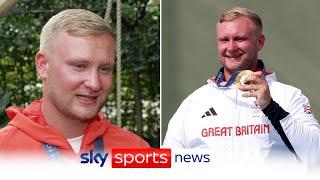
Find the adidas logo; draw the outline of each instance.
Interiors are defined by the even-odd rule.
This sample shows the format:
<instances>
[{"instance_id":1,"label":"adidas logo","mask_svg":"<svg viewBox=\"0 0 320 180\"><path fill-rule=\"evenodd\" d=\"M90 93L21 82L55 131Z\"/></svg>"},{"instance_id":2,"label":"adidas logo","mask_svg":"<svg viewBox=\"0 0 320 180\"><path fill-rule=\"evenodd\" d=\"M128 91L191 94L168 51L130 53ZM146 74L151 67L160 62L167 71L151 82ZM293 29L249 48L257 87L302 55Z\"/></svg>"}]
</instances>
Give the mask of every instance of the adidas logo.
<instances>
[{"instance_id":1,"label":"adidas logo","mask_svg":"<svg viewBox=\"0 0 320 180\"><path fill-rule=\"evenodd\" d=\"M214 110L212 106L208 111L206 111L204 115L203 114L201 118L203 118L209 116L216 116L217 114L215 110Z\"/></svg>"}]
</instances>

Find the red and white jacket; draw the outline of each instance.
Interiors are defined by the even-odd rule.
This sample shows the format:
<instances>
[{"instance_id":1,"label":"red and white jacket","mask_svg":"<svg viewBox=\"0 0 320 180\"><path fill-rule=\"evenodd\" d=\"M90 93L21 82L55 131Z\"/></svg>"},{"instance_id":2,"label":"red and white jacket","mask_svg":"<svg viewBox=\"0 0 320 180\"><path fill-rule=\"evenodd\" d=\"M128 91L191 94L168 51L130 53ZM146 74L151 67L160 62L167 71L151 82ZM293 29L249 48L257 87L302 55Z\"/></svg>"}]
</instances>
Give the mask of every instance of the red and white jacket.
<instances>
[{"instance_id":1,"label":"red and white jacket","mask_svg":"<svg viewBox=\"0 0 320 180\"><path fill-rule=\"evenodd\" d=\"M255 98L246 98L241 96L242 92L233 85L227 88L218 88L213 78L210 78L208 83L195 91L184 100L170 121L163 146L173 148L209 148L214 157L212 161L238 161L240 162L255 161L263 162L268 159L274 159L278 155L285 156L290 159L294 159L293 155L288 149L266 115L254 104ZM272 99L282 107L282 109L289 113L286 117L280 120L281 125L285 133L296 152L304 164L311 165L319 165L320 159L320 127L312 112L308 99L302 94L301 90L289 85L278 82L274 73L266 75Z\"/></svg>"},{"instance_id":2,"label":"red and white jacket","mask_svg":"<svg viewBox=\"0 0 320 180\"><path fill-rule=\"evenodd\" d=\"M26 157L26 155L32 157L42 160L50 160L49 155L44 145L47 144L56 147L57 150L61 159L75 159L79 158L79 155L75 153L65 137L54 127L48 124L47 123L41 111L41 106L42 100L33 101L26 109L11 107L6 110L6 111L10 120L9 124L0 130L0 157L6 157L10 156L19 157ZM80 154L94 149L94 143L98 138L102 138L105 152L111 152L111 148L149 148L149 144L141 138L135 134L110 123L110 121L106 119L102 113L98 113L89 123L85 131L80 150Z\"/></svg>"}]
</instances>

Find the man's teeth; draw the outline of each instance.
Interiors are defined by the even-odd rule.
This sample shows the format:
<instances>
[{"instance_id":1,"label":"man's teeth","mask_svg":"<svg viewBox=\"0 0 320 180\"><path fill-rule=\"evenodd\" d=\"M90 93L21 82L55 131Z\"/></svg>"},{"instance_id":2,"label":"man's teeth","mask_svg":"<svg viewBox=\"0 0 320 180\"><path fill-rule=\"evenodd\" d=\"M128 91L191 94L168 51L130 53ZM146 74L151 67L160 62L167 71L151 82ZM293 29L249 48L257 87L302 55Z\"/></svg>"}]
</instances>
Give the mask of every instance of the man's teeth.
<instances>
[{"instance_id":1,"label":"man's teeth","mask_svg":"<svg viewBox=\"0 0 320 180\"><path fill-rule=\"evenodd\" d=\"M88 96L82 95L78 95L78 97L82 98L91 99L95 99L97 97L93 96Z\"/></svg>"},{"instance_id":2,"label":"man's teeth","mask_svg":"<svg viewBox=\"0 0 320 180\"><path fill-rule=\"evenodd\" d=\"M227 56L230 58L237 58L243 55L241 54L234 56Z\"/></svg>"}]
</instances>

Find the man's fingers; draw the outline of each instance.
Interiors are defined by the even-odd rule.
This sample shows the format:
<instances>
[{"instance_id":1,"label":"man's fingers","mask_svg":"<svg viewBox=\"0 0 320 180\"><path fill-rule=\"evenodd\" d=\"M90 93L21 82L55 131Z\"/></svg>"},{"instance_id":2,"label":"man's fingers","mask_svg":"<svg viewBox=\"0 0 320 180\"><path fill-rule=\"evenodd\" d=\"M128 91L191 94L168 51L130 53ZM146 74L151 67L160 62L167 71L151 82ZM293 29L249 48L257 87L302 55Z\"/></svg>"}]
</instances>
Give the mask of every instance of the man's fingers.
<instances>
[{"instance_id":1,"label":"man's fingers","mask_svg":"<svg viewBox=\"0 0 320 180\"><path fill-rule=\"evenodd\" d=\"M257 93L256 95L255 91L251 91L253 92L250 92L242 94L243 97L253 97L257 98Z\"/></svg>"},{"instance_id":2,"label":"man's fingers","mask_svg":"<svg viewBox=\"0 0 320 180\"><path fill-rule=\"evenodd\" d=\"M244 83L245 84L259 84L263 83L264 80L260 77L252 74L252 75L249 76L245 78Z\"/></svg>"},{"instance_id":3,"label":"man's fingers","mask_svg":"<svg viewBox=\"0 0 320 180\"><path fill-rule=\"evenodd\" d=\"M239 85L238 88L239 89L242 91L255 91L259 90L259 86L254 84L250 84L252 85Z\"/></svg>"},{"instance_id":4,"label":"man's fingers","mask_svg":"<svg viewBox=\"0 0 320 180\"><path fill-rule=\"evenodd\" d=\"M256 71L258 72L254 72L250 75L259 77L261 78L264 78L263 72L261 71Z\"/></svg>"}]
</instances>

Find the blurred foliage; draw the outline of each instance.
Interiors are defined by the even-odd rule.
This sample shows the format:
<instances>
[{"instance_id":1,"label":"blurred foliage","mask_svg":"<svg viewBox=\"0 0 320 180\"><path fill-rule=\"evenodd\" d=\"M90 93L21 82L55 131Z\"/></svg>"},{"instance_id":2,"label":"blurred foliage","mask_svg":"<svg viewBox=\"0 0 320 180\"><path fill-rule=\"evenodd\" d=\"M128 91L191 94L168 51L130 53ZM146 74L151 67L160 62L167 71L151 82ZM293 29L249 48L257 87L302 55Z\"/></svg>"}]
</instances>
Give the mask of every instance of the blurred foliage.
<instances>
[{"instance_id":1,"label":"blurred foliage","mask_svg":"<svg viewBox=\"0 0 320 180\"><path fill-rule=\"evenodd\" d=\"M0 127L4 126L7 122L8 121L8 117L6 116L5 112L4 112L6 108L9 104L9 93L7 92L0 92L0 119L3 121L0 121Z\"/></svg>"},{"instance_id":2,"label":"blurred foliage","mask_svg":"<svg viewBox=\"0 0 320 180\"><path fill-rule=\"evenodd\" d=\"M122 110L122 123L123 127L138 133L154 147L159 147L160 125L160 14L160 6L148 6L148 0L122 0L122 86L121 90L122 102L121 106ZM42 94L42 83L37 77L34 62L34 57L38 50L40 33L42 27L50 17L62 10L72 8L80 8L89 10L98 14L103 17L106 9L106 0L67 0L63 1L57 0L46 1L34 0L24 0L12 8L0 21L0 47L1 51L0 62L0 127L7 123L3 107L10 105L20 106L24 107L35 99L41 98ZM114 123L116 122L115 105L116 103L115 74L113 90L104 109L108 118ZM116 16L115 9L116 5L114 0L111 16L112 18L111 26L115 28ZM142 114L141 127L137 126L136 116L140 113ZM138 112L136 108L138 102L143 106Z\"/></svg>"}]
</instances>

